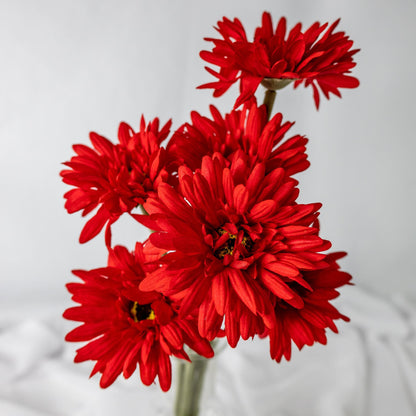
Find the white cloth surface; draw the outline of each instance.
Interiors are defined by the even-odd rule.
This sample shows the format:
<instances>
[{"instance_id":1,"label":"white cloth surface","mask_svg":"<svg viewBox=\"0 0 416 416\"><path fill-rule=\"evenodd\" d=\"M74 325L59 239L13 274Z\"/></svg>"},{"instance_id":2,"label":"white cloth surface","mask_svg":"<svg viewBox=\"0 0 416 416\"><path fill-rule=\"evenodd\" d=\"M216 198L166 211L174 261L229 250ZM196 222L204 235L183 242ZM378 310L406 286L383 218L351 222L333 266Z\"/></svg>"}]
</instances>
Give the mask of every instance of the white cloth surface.
<instances>
[{"instance_id":1,"label":"white cloth surface","mask_svg":"<svg viewBox=\"0 0 416 416\"><path fill-rule=\"evenodd\" d=\"M345 32L361 50L356 56L357 65L352 71L362 84L354 90L342 89L342 98L323 99L320 111L315 110L311 89L287 87L279 92L274 109L283 113L284 120L297 122L284 137L300 134L309 137L307 151L312 167L300 175L300 203L322 202L321 216L322 236L334 244L333 251L346 251L350 254L343 262L345 269L364 284L386 294L397 290L416 299L416 286L414 282L416 221L412 221L416 204L415 134L414 117L415 98L416 34L416 0L261 0L174 0L83 0L2 0L0 4L0 48L1 52L0 101L0 174L2 233L0 252L2 270L0 282L0 303L34 299L46 300L64 296L64 284L69 281L71 268L90 269L104 264L107 254L102 234L85 246L76 243L86 218L65 213L63 194L71 188L62 183L58 173L73 154L71 147L75 142L90 145L88 134L92 129L115 143L120 120L138 130L142 112L148 121L158 116L163 124L172 117L174 130L189 119L193 109L208 117L210 104L217 106L222 113L230 112L238 92L238 85L216 100L210 90L197 90L195 86L215 80L204 68L206 64L197 54L212 47L203 37L220 37L212 27L224 16L241 19L251 39L264 10L269 10L275 23L282 16L287 16L289 28L302 21L304 30L316 21L332 22L341 17L338 29ZM144 241L149 231L127 216L115 223L112 241L132 249L136 241ZM261 88L257 99L263 100Z\"/></svg>"},{"instance_id":2,"label":"white cloth surface","mask_svg":"<svg viewBox=\"0 0 416 416\"><path fill-rule=\"evenodd\" d=\"M224 416L305 416L389 416L393 413L402 416L416 415L416 306L402 297L382 299L357 287L346 287L336 305L351 318L351 322L339 325L340 334L329 334L328 346L316 345L294 353L291 361L278 364L269 359L267 339L241 342L236 349L227 348L218 355L216 363L212 367L214 377L212 405ZM44 308L31 305L23 310L3 309L0 321L0 416L102 416L134 414L139 415L167 415L174 392L162 393L157 385L146 387L141 384L138 372L127 381L120 378L107 390L100 389L97 377L88 378L93 363L73 364L74 350L84 344L71 344L63 342L64 334L75 325L61 319L62 308Z\"/></svg>"}]
</instances>

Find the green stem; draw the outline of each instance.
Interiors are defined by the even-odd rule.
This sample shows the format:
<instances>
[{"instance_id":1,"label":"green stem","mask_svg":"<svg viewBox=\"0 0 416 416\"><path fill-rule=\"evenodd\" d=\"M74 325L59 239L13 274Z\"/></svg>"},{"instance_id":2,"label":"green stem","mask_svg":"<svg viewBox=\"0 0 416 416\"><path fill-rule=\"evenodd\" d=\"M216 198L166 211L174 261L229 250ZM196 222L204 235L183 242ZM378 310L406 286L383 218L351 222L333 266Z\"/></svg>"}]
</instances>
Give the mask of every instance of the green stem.
<instances>
[{"instance_id":1,"label":"green stem","mask_svg":"<svg viewBox=\"0 0 416 416\"><path fill-rule=\"evenodd\" d=\"M263 103L266 107L268 120L270 120L271 115L275 99L276 95L276 92L273 90L268 89L265 91L265 95Z\"/></svg>"},{"instance_id":2,"label":"green stem","mask_svg":"<svg viewBox=\"0 0 416 416\"><path fill-rule=\"evenodd\" d=\"M178 365L178 379L176 380L177 388L175 403L174 414L176 416L198 416L199 412L199 407L204 381L208 363L208 359L203 357L193 356L193 362L182 361Z\"/></svg>"}]
</instances>

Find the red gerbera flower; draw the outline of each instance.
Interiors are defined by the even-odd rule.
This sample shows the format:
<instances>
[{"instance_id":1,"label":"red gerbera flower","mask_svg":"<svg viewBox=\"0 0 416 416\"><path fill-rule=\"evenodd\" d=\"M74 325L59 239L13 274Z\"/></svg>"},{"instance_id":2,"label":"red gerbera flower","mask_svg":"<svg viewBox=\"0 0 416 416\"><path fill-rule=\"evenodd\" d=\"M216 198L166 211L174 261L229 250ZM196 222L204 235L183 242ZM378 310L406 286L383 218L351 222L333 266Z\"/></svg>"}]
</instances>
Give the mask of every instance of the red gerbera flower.
<instances>
[{"instance_id":1,"label":"red gerbera flower","mask_svg":"<svg viewBox=\"0 0 416 416\"><path fill-rule=\"evenodd\" d=\"M110 234L110 227L124 212L129 212L147 199L148 195L156 189L159 183L167 180L168 174L165 167L167 163L165 150L159 146L169 133L171 122L166 123L159 131L159 120L156 118L146 126L145 119L141 118L140 132L135 133L127 123L121 123L118 132L119 143L115 145L105 138L95 133L90 133L90 138L93 148L80 144L72 146L77 155L68 162L63 163L71 170L63 170L61 174L63 182L76 187L63 195L66 199L65 207L70 214L82 210L83 217L99 206L95 214L85 225L80 236L80 242L85 243L97 235L107 222L106 242L109 246Z\"/></svg>"},{"instance_id":2,"label":"red gerbera flower","mask_svg":"<svg viewBox=\"0 0 416 416\"><path fill-rule=\"evenodd\" d=\"M261 26L256 29L253 42L248 41L244 28L240 21L236 18L232 21L224 17L216 29L221 34L222 39L206 38L214 43L213 51L202 51L200 54L203 59L212 64L219 66L219 72L206 68L218 81L202 85L198 88L214 88L214 96L221 96L232 84L240 79L240 94L235 105L237 107L246 101L251 99L260 83L264 80L270 83L269 78L284 81L280 81L280 86L273 87L266 84L269 89L278 89L294 79L295 88L302 83L306 86L312 85L315 104L318 109L320 100L318 86L328 100L330 92L340 97L339 88L356 88L360 82L355 78L348 75L354 66L353 55L357 53L360 49L352 49L353 43L344 32L334 32L340 20L336 21L328 27L328 23L321 25L318 21L304 32L300 23L296 24L286 36L286 19L282 16L274 31L271 15L264 11Z\"/></svg>"},{"instance_id":3,"label":"red gerbera flower","mask_svg":"<svg viewBox=\"0 0 416 416\"><path fill-rule=\"evenodd\" d=\"M72 272L84 281L83 283L71 283L66 286L73 295L73 300L82 305L67 309L64 314L64 318L85 323L67 334L66 341L90 341L76 352L75 362L90 360L97 361L90 376L98 372L102 373L100 385L104 388L112 384L122 372L126 379L131 376L139 363L141 379L145 385L150 385L157 375L163 391L169 390L171 382L171 365L169 356L174 355L180 358L189 359L183 348L184 342L199 354L209 358L213 356L213 351L209 343L198 334L196 320L190 316L179 319L176 305L157 292L144 292L139 289L139 284L147 273L158 267L154 262L163 253L148 243L143 244L137 243L134 254L129 253L126 248L119 246L110 251L108 267L87 271L77 270Z\"/></svg>"},{"instance_id":4,"label":"red gerbera flower","mask_svg":"<svg viewBox=\"0 0 416 416\"><path fill-rule=\"evenodd\" d=\"M340 319L350 321L347 317L341 314L329 301L335 298L339 295L337 288L350 282L351 277L348 273L340 271L336 261L347 253L332 253L324 259L330 266L320 270L303 272L303 278L310 285L311 291L298 286L296 290L301 294L304 305L302 309L297 309L276 297L275 307L276 325L269 331L270 339L270 353L272 358L279 362L283 356L289 361L291 354L292 339L300 351L305 345L311 346L315 341L326 345L326 329L330 328L333 332L338 332L333 320Z\"/></svg>"},{"instance_id":5,"label":"red gerbera flower","mask_svg":"<svg viewBox=\"0 0 416 416\"><path fill-rule=\"evenodd\" d=\"M143 290L156 290L181 300L180 314L186 315L199 307L199 332L211 339L219 329L225 316L225 331L230 345L235 346L240 336L248 337L264 331L264 324L271 329L275 324L273 296L284 300L295 308L303 308L303 299L290 285L294 282L309 289L309 284L302 278L302 271L325 268L324 255L318 252L329 249L330 243L318 237L318 229L312 225L317 217L320 204L299 205L295 203L298 193L295 180L287 176L281 167L266 174L265 163L259 163L253 168L249 165L246 154L236 152L229 168L222 155L216 154L212 157L204 157L201 168L194 173L188 168L182 166L179 170L179 185L177 191L167 184L161 184L158 189L158 198L150 197L144 205L150 216L135 216L140 222L157 231L150 236L151 243L170 252L161 259L165 266L149 274L140 285Z\"/></svg>"},{"instance_id":6,"label":"red gerbera flower","mask_svg":"<svg viewBox=\"0 0 416 416\"><path fill-rule=\"evenodd\" d=\"M289 176L307 169L309 165L305 152L308 139L302 136L296 135L288 139L282 143L285 134L294 123L282 122L282 114L278 113L268 122L265 105L258 107L254 104L250 106L244 106L243 110L234 110L223 117L214 106L210 107L212 118L203 117L195 111L191 113L192 124L186 123L174 133L167 148L177 166L185 164L193 170L201 167L202 158L207 155L211 156L217 151L229 160L233 159L234 152L241 150L249 156L251 165L260 162L265 163L267 173L276 168L282 167Z\"/></svg>"}]
</instances>

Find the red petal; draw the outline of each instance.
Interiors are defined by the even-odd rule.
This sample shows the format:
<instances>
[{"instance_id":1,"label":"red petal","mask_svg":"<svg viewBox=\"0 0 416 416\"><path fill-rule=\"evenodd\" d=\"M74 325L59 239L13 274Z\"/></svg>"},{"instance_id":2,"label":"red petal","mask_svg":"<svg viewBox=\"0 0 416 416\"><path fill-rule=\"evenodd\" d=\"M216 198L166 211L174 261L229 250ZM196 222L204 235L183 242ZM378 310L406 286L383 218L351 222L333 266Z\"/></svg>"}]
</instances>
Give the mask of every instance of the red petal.
<instances>
[{"instance_id":1,"label":"red petal","mask_svg":"<svg viewBox=\"0 0 416 416\"><path fill-rule=\"evenodd\" d=\"M101 155L105 155L111 158L113 155L114 148L115 148L114 144L104 137L99 135L94 132L90 132L90 139L94 147Z\"/></svg>"},{"instance_id":2,"label":"red petal","mask_svg":"<svg viewBox=\"0 0 416 416\"><path fill-rule=\"evenodd\" d=\"M301 59L302 58L305 51L305 43L303 39L299 39L301 40L298 40L292 44L287 52L286 58L290 63L292 65L296 65ZM290 69L288 70L293 70L293 66L288 68Z\"/></svg>"},{"instance_id":3,"label":"red petal","mask_svg":"<svg viewBox=\"0 0 416 416\"><path fill-rule=\"evenodd\" d=\"M235 291L238 296L251 311L255 314L257 313L256 297L253 289L242 272L238 270L230 268L228 271L228 276L231 283Z\"/></svg>"},{"instance_id":4,"label":"red petal","mask_svg":"<svg viewBox=\"0 0 416 416\"><path fill-rule=\"evenodd\" d=\"M294 277L298 275L299 274L299 270L295 267L294 267L287 263L276 261L268 263L264 266L267 270L268 270L279 275L289 277Z\"/></svg>"},{"instance_id":5,"label":"red petal","mask_svg":"<svg viewBox=\"0 0 416 416\"><path fill-rule=\"evenodd\" d=\"M93 200L96 198L92 198L90 193L80 189L73 189L67 192L66 192L64 196L67 200L65 204L65 207L70 214L78 211L84 208L89 204L96 201Z\"/></svg>"},{"instance_id":6,"label":"red petal","mask_svg":"<svg viewBox=\"0 0 416 416\"><path fill-rule=\"evenodd\" d=\"M201 276L196 281L190 288L183 300L181 305L180 312L180 316L185 317L183 316L189 315L192 311L200 306L206 296L208 291L211 284L211 279L207 277Z\"/></svg>"},{"instance_id":7,"label":"red petal","mask_svg":"<svg viewBox=\"0 0 416 416\"><path fill-rule=\"evenodd\" d=\"M108 220L110 216L107 210L102 207L98 211L85 225L80 235L79 240L81 244L86 242L90 240L100 233L100 232Z\"/></svg>"},{"instance_id":8,"label":"red petal","mask_svg":"<svg viewBox=\"0 0 416 416\"><path fill-rule=\"evenodd\" d=\"M263 78L263 77L254 76L250 75L245 75L241 77L240 86L241 94L237 99L234 108L238 107L245 102L251 99L254 95Z\"/></svg>"},{"instance_id":9,"label":"red petal","mask_svg":"<svg viewBox=\"0 0 416 416\"><path fill-rule=\"evenodd\" d=\"M260 274L261 281L262 280L266 287L270 289L275 295L284 300L293 306L297 308L301 308L303 306L303 302L301 298L280 279L277 275L265 269L264 268Z\"/></svg>"},{"instance_id":10,"label":"red petal","mask_svg":"<svg viewBox=\"0 0 416 416\"><path fill-rule=\"evenodd\" d=\"M181 349L183 345L183 340L176 328L175 328L171 325L165 325L161 327L161 334L171 346L175 349Z\"/></svg>"},{"instance_id":11,"label":"red petal","mask_svg":"<svg viewBox=\"0 0 416 416\"><path fill-rule=\"evenodd\" d=\"M242 214L246 212L249 196L245 186L241 184L238 184L234 189L233 193L234 205L236 209L237 213Z\"/></svg>"},{"instance_id":12,"label":"red petal","mask_svg":"<svg viewBox=\"0 0 416 416\"><path fill-rule=\"evenodd\" d=\"M171 279L170 275L166 273L167 272L163 269L160 268L147 275L143 281L139 285L140 290L145 291L153 291L164 292L168 290L170 286Z\"/></svg>"},{"instance_id":13,"label":"red petal","mask_svg":"<svg viewBox=\"0 0 416 416\"><path fill-rule=\"evenodd\" d=\"M108 329L108 321L101 321L103 322L91 323L85 324L78 327L68 333L65 338L66 341L74 342L87 341L93 339L102 334Z\"/></svg>"},{"instance_id":14,"label":"red petal","mask_svg":"<svg viewBox=\"0 0 416 416\"><path fill-rule=\"evenodd\" d=\"M100 381L100 387L105 388L111 385L121 373L124 365L124 361L127 357L129 352L129 348L130 340L125 341L119 345L117 353L113 356L111 360L106 363L105 369Z\"/></svg>"},{"instance_id":15,"label":"red petal","mask_svg":"<svg viewBox=\"0 0 416 416\"><path fill-rule=\"evenodd\" d=\"M169 356L161 351L159 353L158 365L158 369L159 381L161 388L164 392L168 391L171 385L171 364Z\"/></svg>"},{"instance_id":16,"label":"red petal","mask_svg":"<svg viewBox=\"0 0 416 416\"><path fill-rule=\"evenodd\" d=\"M148 360L147 363L140 361L140 376L143 383L143 384L148 385L148 386L152 384L156 376L157 372L157 367L154 356L155 355L154 353L152 359Z\"/></svg>"},{"instance_id":17,"label":"red petal","mask_svg":"<svg viewBox=\"0 0 416 416\"><path fill-rule=\"evenodd\" d=\"M240 334L239 333L238 323L237 320L230 317L230 313L229 313L225 315L225 330L227 338L229 345L233 348L235 348L238 342Z\"/></svg>"},{"instance_id":18,"label":"red petal","mask_svg":"<svg viewBox=\"0 0 416 416\"><path fill-rule=\"evenodd\" d=\"M274 212L276 208L276 203L272 200L266 200L256 204L250 211L249 215L251 220L255 222L260 222L264 220L267 220Z\"/></svg>"},{"instance_id":19,"label":"red petal","mask_svg":"<svg viewBox=\"0 0 416 416\"><path fill-rule=\"evenodd\" d=\"M212 295L215 306L217 311L219 315L224 315L225 311L225 308L227 304L228 296L228 277L225 272L221 272L214 277L212 283Z\"/></svg>"},{"instance_id":20,"label":"red petal","mask_svg":"<svg viewBox=\"0 0 416 416\"><path fill-rule=\"evenodd\" d=\"M335 86L339 88L355 88L359 86L359 81L357 78L349 76L343 75L323 75L316 78L316 80L320 83L326 83Z\"/></svg>"}]
</instances>

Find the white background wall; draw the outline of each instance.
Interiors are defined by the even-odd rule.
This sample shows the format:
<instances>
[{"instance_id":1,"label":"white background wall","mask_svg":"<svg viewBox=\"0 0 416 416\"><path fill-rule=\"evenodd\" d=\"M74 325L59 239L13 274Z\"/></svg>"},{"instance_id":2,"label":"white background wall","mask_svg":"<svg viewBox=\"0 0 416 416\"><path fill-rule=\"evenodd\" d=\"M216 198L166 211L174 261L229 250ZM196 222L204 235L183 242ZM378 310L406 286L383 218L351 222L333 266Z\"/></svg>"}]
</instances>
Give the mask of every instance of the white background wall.
<instances>
[{"instance_id":1,"label":"white background wall","mask_svg":"<svg viewBox=\"0 0 416 416\"><path fill-rule=\"evenodd\" d=\"M199 51L211 46L201 38L214 35L213 25L223 16L240 18L250 35L261 20L262 10L270 10L276 22L281 15L287 16L290 27L301 20L307 27L316 20L331 21L342 16L340 28L346 31L362 50L356 57L358 64L353 74L362 82L358 90L344 90L342 99L323 100L319 113L314 109L311 90L286 88L277 97L277 108L290 120L297 120L292 133L306 134L310 139L308 151L313 166L299 177L303 202L324 202L321 217L322 235L333 241L334 248L350 252L343 267L354 275L355 283L385 295L400 293L416 298L415 189L415 68L416 2L412 0L387 1L339 0L210 1L80 0L0 0L0 303L27 306L33 302L69 302L63 285L71 279L70 269L99 267L105 264L106 257L102 235L84 246L78 245L78 236L84 222L78 215L69 215L64 211L62 194L70 188L60 183L60 163L72 157L72 143L88 143L88 132L92 129L115 141L118 124L123 120L138 128L141 113L149 119L158 116L164 121L173 116L175 128L188 119L190 110L195 109L205 114L213 100L210 91L199 91L195 87L212 79L198 55ZM127 219L116 228L115 242L130 245L145 237L145 229ZM230 92L214 102L222 111L229 111L236 95Z\"/></svg>"}]
</instances>

